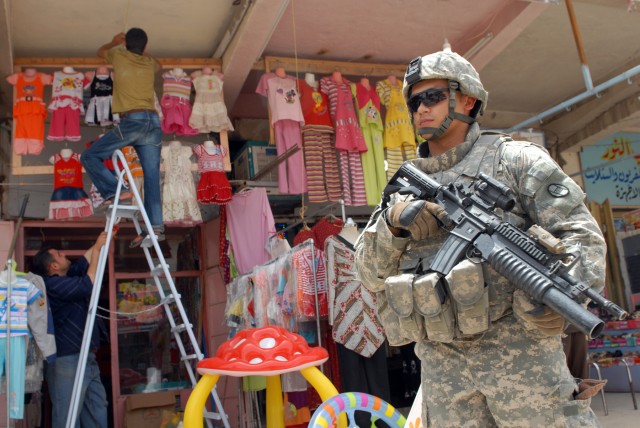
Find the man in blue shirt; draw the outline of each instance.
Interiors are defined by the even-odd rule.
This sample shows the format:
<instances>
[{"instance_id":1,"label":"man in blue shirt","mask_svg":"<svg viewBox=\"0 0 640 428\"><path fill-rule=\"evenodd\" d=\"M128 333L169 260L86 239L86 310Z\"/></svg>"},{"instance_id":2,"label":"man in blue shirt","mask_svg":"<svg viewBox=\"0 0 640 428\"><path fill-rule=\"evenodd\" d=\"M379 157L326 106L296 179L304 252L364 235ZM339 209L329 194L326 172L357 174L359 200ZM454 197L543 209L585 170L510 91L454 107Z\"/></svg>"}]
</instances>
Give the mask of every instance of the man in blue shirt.
<instances>
[{"instance_id":1,"label":"man in blue shirt","mask_svg":"<svg viewBox=\"0 0 640 428\"><path fill-rule=\"evenodd\" d=\"M42 276L45 282L50 307L53 315L57 353L57 359L47 365L45 374L52 403L52 426L57 428L65 426L87 317L90 299L94 285L100 250L107 242L107 232L102 232L92 247L78 260L72 263L59 249L44 248L37 253L32 262L32 271ZM81 394L79 400L80 404L77 427L106 428L108 422L106 392L101 380L95 353L99 346L101 333L107 334L101 321L97 319L94 325Z\"/></svg>"}]
</instances>

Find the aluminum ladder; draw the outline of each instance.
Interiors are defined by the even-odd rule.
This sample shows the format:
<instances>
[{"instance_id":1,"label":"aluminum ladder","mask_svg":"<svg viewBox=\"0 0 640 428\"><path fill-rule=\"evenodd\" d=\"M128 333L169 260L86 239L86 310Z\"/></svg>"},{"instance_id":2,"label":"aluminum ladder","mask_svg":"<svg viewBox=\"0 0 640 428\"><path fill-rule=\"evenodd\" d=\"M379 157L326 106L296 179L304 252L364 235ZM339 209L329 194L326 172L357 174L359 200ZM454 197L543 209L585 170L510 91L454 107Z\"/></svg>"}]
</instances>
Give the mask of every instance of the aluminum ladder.
<instances>
[{"instance_id":1,"label":"aluminum ladder","mask_svg":"<svg viewBox=\"0 0 640 428\"><path fill-rule=\"evenodd\" d=\"M196 372L194 367L196 362L204 358L187 317L167 264L155 235L151 233L145 237L140 246L144 252L154 281L171 328L171 332L179 349L181 357L193 388L197 383ZM119 200L126 178L129 183L135 183L123 153L116 149L112 158L118 181L114 202L108 206L106 213L107 220L105 228L108 243L110 243L115 225L123 218L131 219L138 234L143 232L140 223L140 216L144 223L144 230L153 230L139 193L134 184L128 190L133 193L132 205L122 205ZM73 386L72 394L65 428L74 428L77 420L82 381L84 377L93 328L97 311L100 292L108 257L109 245L104 245L100 252L94 286L92 291L79 359ZM222 422L225 428L230 428L228 417L224 411L215 387L211 393L216 412L206 412L203 416L209 428L213 427L214 421ZM194 352L188 355L183 340L183 334L187 337ZM169 293L165 293L160 276L166 281ZM155 252L154 256L160 262L156 265L153 260L151 250Z\"/></svg>"}]
</instances>

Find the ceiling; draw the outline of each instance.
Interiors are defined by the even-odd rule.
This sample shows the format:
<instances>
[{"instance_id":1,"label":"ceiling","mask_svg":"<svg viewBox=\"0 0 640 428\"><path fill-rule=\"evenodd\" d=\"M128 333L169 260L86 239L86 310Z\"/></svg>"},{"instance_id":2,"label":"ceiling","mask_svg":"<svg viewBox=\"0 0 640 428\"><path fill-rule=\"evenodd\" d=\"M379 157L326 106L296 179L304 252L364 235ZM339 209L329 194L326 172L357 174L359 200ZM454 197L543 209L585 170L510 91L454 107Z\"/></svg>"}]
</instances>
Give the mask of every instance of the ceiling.
<instances>
[{"instance_id":1,"label":"ceiling","mask_svg":"<svg viewBox=\"0 0 640 428\"><path fill-rule=\"evenodd\" d=\"M258 76L257 61L267 55L362 63L405 64L416 56L440 50L446 37L454 50L467 56L480 72L485 86L490 92L488 108L481 122L484 127L509 128L586 91L585 73L597 86L640 64L640 2L636 0L572 0L588 66L581 67L566 4L561 0L542 1L508 0L212 0L111 0L107 2L80 0L0 0L0 70L5 76L11 73L14 59L24 57L94 57L98 47L109 41L114 34L134 26L144 28L149 35L148 52L157 57L202 58L221 58L225 75L225 97L229 111L235 117L266 117L266 104L254 91ZM572 151L604 135L622 130L640 131L639 103L640 75L608 88L550 116L525 126L546 131L547 142L564 151ZM10 87L4 84L1 102L7 112Z\"/></svg>"}]
</instances>

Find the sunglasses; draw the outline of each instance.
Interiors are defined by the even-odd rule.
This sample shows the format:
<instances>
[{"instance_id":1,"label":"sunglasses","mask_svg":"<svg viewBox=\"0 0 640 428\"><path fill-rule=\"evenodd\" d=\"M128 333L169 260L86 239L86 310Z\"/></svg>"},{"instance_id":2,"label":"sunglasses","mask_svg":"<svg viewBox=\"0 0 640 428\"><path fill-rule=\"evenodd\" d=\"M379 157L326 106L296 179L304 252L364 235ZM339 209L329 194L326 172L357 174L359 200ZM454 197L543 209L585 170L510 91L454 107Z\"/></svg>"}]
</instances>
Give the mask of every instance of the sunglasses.
<instances>
[{"instance_id":1,"label":"sunglasses","mask_svg":"<svg viewBox=\"0 0 640 428\"><path fill-rule=\"evenodd\" d=\"M425 91L412 95L409 99L407 104L409 108L412 113L416 113L421 104L426 107L431 107L447 99L449 90L448 88L432 88Z\"/></svg>"}]
</instances>

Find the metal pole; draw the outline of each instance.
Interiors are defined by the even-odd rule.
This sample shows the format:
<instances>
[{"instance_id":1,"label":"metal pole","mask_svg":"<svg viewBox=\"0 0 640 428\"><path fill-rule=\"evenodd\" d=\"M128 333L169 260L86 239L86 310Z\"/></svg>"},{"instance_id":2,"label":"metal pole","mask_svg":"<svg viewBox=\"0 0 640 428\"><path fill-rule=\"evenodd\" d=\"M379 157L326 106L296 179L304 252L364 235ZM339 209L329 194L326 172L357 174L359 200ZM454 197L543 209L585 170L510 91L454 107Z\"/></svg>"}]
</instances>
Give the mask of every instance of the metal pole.
<instances>
[{"instance_id":1,"label":"metal pole","mask_svg":"<svg viewBox=\"0 0 640 428\"><path fill-rule=\"evenodd\" d=\"M29 194L25 194L23 200L8 252L6 263L7 273L6 315L7 319L5 373L6 395L7 404L6 407L6 427L10 427L10 421L11 395L10 391L11 355L11 317L12 287L14 279L12 275L16 266L13 257L18 234L21 226L26 208L29 198ZM24 399L24 397L14 397L17 399Z\"/></svg>"}]
</instances>

